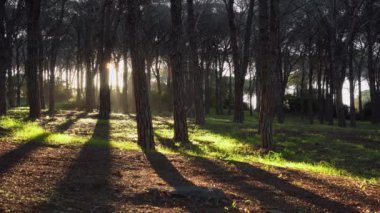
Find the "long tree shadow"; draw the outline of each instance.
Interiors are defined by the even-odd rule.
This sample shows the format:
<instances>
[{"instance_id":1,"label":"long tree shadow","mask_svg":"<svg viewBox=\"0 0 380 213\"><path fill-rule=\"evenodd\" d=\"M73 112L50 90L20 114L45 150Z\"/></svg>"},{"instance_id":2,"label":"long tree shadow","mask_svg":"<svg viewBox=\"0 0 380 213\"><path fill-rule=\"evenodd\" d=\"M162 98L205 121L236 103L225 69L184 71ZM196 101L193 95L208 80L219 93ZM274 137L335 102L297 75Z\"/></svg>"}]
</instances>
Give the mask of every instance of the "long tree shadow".
<instances>
[{"instance_id":1,"label":"long tree shadow","mask_svg":"<svg viewBox=\"0 0 380 213\"><path fill-rule=\"evenodd\" d=\"M58 184L54 192L48 201L36 207L36 211L68 211L91 212L111 212L112 189L110 180L112 159L110 145L110 125L108 120L98 120L91 138L82 148L78 156L67 170L66 175Z\"/></svg>"},{"instance_id":2,"label":"long tree shadow","mask_svg":"<svg viewBox=\"0 0 380 213\"><path fill-rule=\"evenodd\" d=\"M30 153L42 146L44 141L49 135L50 134L44 133L43 133L26 142L12 150L0 156L0 176L4 175L6 173L20 162L26 159Z\"/></svg>"},{"instance_id":3,"label":"long tree shadow","mask_svg":"<svg viewBox=\"0 0 380 213\"><path fill-rule=\"evenodd\" d=\"M228 163L235 165L238 170L240 171L241 175L236 175L236 172L232 172L220 165L206 158L194 157L192 159L193 165L204 169L208 175L220 182L231 187L242 195L252 198L259 201L260 205L266 208L275 208L287 211L298 211L307 209L311 207L315 210L319 211L340 212L358 212L358 211L341 203L319 195L311 191L294 185L286 181L281 179L275 175L246 163L231 161ZM297 200L302 202L297 202Z\"/></svg>"},{"instance_id":4,"label":"long tree shadow","mask_svg":"<svg viewBox=\"0 0 380 213\"><path fill-rule=\"evenodd\" d=\"M67 120L56 127L56 130L59 132L64 132L68 130L72 125L80 119L85 117L88 113L84 112L78 114L73 117L71 116L74 114L69 114L65 117L67 117Z\"/></svg>"},{"instance_id":5,"label":"long tree shadow","mask_svg":"<svg viewBox=\"0 0 380 213\"><path fill-rule=\"evenodd\" d=\"M170 208L179 207L185 209L189 212L222 212L225 205L230 205L227 200L223 203L213 204L207 203L206 199L200 200L195 194L189 195L193 192L198 193L202 193L203 190L207 190L207 188L196 185L182 175L166 156L161 153L153 151L143 151L146 157L155 173L170 186L176 190L169 193L166 191L160 191L160 189L151 189L150 191L138 194L132 196L128 196L127 201L139 205L146 205Z\"/></svg>"},{"instance_id":6,"label":"long tree shadow","mask_svg":"<svg viewBox=\"0 0 380 213\"><path fill-rule=\"evenodd\" d=\"M184 177L182 175L167 158L166 156L161 153L157 152L153 152L145 151L145 155L151 166L159 177L164 180L167 184L175 188L187 186L195 186L192 182L188 180Z\"/></svg>"}]
</instances>

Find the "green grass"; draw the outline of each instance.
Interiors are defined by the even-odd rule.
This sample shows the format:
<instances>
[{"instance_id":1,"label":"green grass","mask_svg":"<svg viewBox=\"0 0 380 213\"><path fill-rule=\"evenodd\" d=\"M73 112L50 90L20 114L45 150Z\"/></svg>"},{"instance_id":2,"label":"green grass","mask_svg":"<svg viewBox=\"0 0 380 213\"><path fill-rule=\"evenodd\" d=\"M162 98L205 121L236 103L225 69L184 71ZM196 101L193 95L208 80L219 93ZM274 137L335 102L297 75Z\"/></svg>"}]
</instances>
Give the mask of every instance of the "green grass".
<instances>
[{"instance_id":1,"label":"green grass","mask_svg":"<svg viewBox=\"0 0 380 213\"><path fill-rule=\"evenodd\" d=\"M380 183L380 132L380 126L375 126L366 122L359 122L357 129L345 128L318 124L310 125L296 117L289 117L284 124L275 124L275 133L276 150L265 154L260 151L260 136L256 134L258 123L256 116L251 117L247 116L244 124L233 124L229 116L208 116L206 125L201 127L189 123L189 133L191 144L183 145L174 142L174 148L161 145L157 147L158 151L166 153L179 153L187 155L252 163L261 163L263 167L274 166L332 175L344 176L367 182ZM44 129L35 122L24 120L27 112L25 108L10 111L9 117L0 118L0 127L8 129L12 132L4 137L9 141L18 142L24 142L36 138L47 144L72 145L82 145L86 143L99 146L107 145L115 148L133 150L140 150L136 143L137 138L136 123L128 116L118 115L109 121L97 119L93 117L85 117L78 120L75 124L81 124L72 128L78 128L82 125L95 126L88 135L82 135L50 132ZM169 142L173 135L172 121L171 117L154 116L153 124L156 136L156 142L164 140Z\"/></svg>"}]
</instances>

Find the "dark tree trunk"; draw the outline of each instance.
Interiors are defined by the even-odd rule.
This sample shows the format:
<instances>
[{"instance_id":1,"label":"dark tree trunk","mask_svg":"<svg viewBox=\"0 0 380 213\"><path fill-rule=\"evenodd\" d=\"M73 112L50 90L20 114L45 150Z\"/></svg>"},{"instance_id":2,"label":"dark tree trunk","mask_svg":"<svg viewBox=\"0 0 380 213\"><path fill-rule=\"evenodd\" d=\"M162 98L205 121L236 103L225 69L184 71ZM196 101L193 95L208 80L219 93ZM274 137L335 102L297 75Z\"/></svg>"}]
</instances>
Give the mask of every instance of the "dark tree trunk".
<instances>
[{"instance_id":1,"label":"dark tree trunk","mask_svg":"<svg viewBox=\"0 0 380 213\"><path fill-rule=\"evenodd\" d=\"M300 88L301 86L300 93L300 108L301 118L303 121L305 114L305 109L304 105L305 101L305 74L306 70L305 66L305 62L303 60L302 65L301 83Z\"/></svg>"},{"instance_id":2,"label":"dark tree trunk","mask_svg":"<svg viewBox=\"0 0 380 213\"><path fill-rule=\"evenodd\" d=\"M201 68L199 67L198 56L198 47L196 34L195 29L195 20L194 15L193 0L187 0L187 7L188 19L187 30L189 38L190 48L190 68L193 73L194 96L195 118L195 123L198 125L203 125L205 122L205 117L203 101L203 77Z\"/></svg>"},{"instance_id":3,"label":"dark tree trunk","mask_svg":"<svg viewBox=\"0 0 380 213\"><path fill-rule=\"evenodd\" d=\"M210 102L211 96L210 79L210 69L211 63L209 59L210 58L206 58L205 73L205 112L206 114L210 114Z\"/></svg>"},{"instance_id":4,"label":"dark tree trunk","mask_svg":"<svg viewBox=\"0 0 380 213\"><path fill-rule=\"evenodd\" d=\"M17 86L16 93L16 106L19 107L21 106L21 81L20 74L21 76L20 69L20 49L17 45L16 50L16 82Z\"/></svg>"},{"instance_id":5,"label":"dark tree trunk","mask_svg":"<svg viewBox=\"0 0 380 213\"><path fill-rule=\"evenodd\" d=\"M350 102L350 124L352 128L355 128L356 126L356 116L354 98L354 93L355 89L354 82L354 69L353 64L354 46L354 41L352 41L350 42L349 51L348 65L349 67L349 78Z\"/></svg>"},{"instance_id":6,"label":"dark tree trunk","mask_svg":"<svg viewBox=\"0 0 380 213\"><path fill-rule=\"evenodd\" d=\"M314 118L313 105L313 76L314 68L312 50L312 45L311 40L310 38L309 45L309 59L308 57L309 64L309 76L308 87L309 85L308 92L308 99L307 97L308 103L308 113L309 123L312 124L313 124L314 121L313 116Z\"/></svg>"},{"instance_id":7,"label":"dark tree trunk","mask_svg":"<svg viewBox=\"0 0 380 213\"><path fill-rule=\"evenodd\" d=\"M128 29L129 45L131 53L132 65L132 72L134 91L135 100L136 108L136 115L138 135L138 144L144 149L154 149L154 135L152 123L150 107L147 86L145 71L145 68L142 38L141 17L140 5L139 5L138 1L132 0L128 0L128 10L127 25Z\"/></svg>"},{"instance_id":8,"label":"dark tree trunk","mask_svg":"<svg viewBox=\"0 0 380 213\"><path fill-rule=\"evenodd\" d=\"M373 13L373 0L368 0L366 11L367 9L367 11L369 22L368 22L366 31L367 35L367 57L368 77L370 94L371 102L371 122L375 124L380 122L380 111L378 107L379 103L376 86L375 68L373 60L374 39L373 24L374 26Z\"/></svg>"},{"instance_id":9,"label":"dark tree trunk","mask_svg":"<svg viewBox=\"0 0 380 213\"><path fill-rule=\"evenodd\" d=\"M0 0L0 116L6 115L7 109L7 105L6 96L7 98L6 91L6 77L7 65L6 67L7 61L7 55L6 51L4 51L6 48L5 27L4 28L5 16L5 0Z\"/></svg>"},{"instance_id":10,"label":"dark tree trunk","mask_svg":"<svg viewBox=\"0 0 380 213\"><path fill-rule=\"evenodd\" d=\"M259 127L261 137L262 147L267 150L272 149L273 147L273 119L276 108L275 92L273 87L276 83L275 73L278 66L278 47L277 49L278 35L277 17L278 15L278 0L273 0L269 1L265 0L259 0L259 57L260 63L259 62L260 71L261 93ZM268 15L269 10L269 2L270 4L270 20Z\"/></svg>"},{"instance_id":11,"label":"dark tree trunk","mask_svg":"<svg viewBox=\"0 0 380 213\"><path fill-rule=\"evenodd\" d=\"M232 87L232 69L230 65L230 63L228 63L229 65L229 77L228 94L228 100L229 104L228 109L228 115L231 115L232 114L233 106L233 96L232 92L233 94Z\"/></svg>"},{"instance_id":12,"label":"dark tree trunk","mask_svg":"<svg viewBox=\"0 0 380 213\"><path fill-rule=\"evenodd\" d=\"M16 107L15 106L15 94L14 83L14 79L11 65L10 67L8 66L8 97L8 104L10 108Z\"/></svg>"},{"instance_id":13,"label":"dark tree trunk","mask_svg":"<svg viewBox=\"0 0 380 213\"><path fill-rule=\"evenodd\" d=\"M319 63L317 75L317 92L318 106L319 104L318 115L319 123L322 124L324 123L324 115L323 117L324 111L324 104L322 90L322 71L323 63L322 56L321 43L318 43L318 55Z\"/></svg>"},{"instance_id":14,"label":"dark tree trunk","mask_svg":"<svg viewBox=\"0 0 380 213\"><path fill-rule=\"evenodd\" d=\"M184 95L184 71L182 68L182 13L182 6L181 0L171 0L171 12L172 28L171 37L172 47L170 53L170 57L172 66L173 88L173 97L174 131L174 140L186 143L188 142L188 131L187 127Z\"/></svg>"},{"instance_id":15,"label":"dark tree trunk","mask_svg":"<svg viewBox=\"0 0 380 213\"><path fill-rule=\"evenodd\" d=\"M252 28L253 14L254 4L254 0L249 0L249 6L244 37L243 54L241 58L240 51L238 46L237 33L237 28L235 23L234 4L234 0L229 0L226 6L227 8L228 20L230 32L230 37L232 52L232 57L234 66L235 82L235 88L234 119L233 117L234 122L241 123L244 121L244 108L243 99L244 91L243 93L245 77L247 71L249 56L250 51L249 50Z\"/></svg>"},{"instance_id":16,"label":"dark tree trunk","mask_svg":"<svg viewBox=\"0 0 380 213\"><path fill-rule=\"evenodd\" d=\"M49 113L52 114L55 112L55 74L56 62L58 51L58 47L59 43L58 41L54 41L53 40L50 54L49 79Z\"/></svg>"},{"instance_id":17,"label":"dark tree trunk","mask_svg":"<svg viewBox=\"0 0 380 213\"><path fill-rule=\"evenodd\" d=\"M39 33L38 53L38 72L39 84L40 100L41 108L43 109L47 108L44 106L46 105L45 102L44 83L44 48L43 39L41 33Z\"/></svg>"},{"instance_id":18,"label":"dark tree trunk","mask_svg":"<svg viewBox=\"0 0 380 213\"><path fill-rule=\"evenodd\" d=\"M33 119L40 117L41 113L41 108L39 88L38 69L38 54L39 32L40 6L40 0L30 0L26 1L27 15L27 57L25 67L27 82L27 92L29 107L29 117Z\"/></svg>"},{"instance_id":19,"label":"dark tree trunk","mask_svg":"<svg viewBox=\"0 0 380 213\"><path fill-rule=\"evenodd\" d=\"M77 107L80 108L81 102L81 71L82 73L81 64L81 44L80 46L81 39L81 35L79 30L77 30L77 43L76 62L77 86L77 92L76 97Z\"/></svg>"},{"instance_id":20,"label":"dark tree trunk","mask_svg":"<svg viewBox=\"0 0 380 213\"><path fill-rule=\"evenodd\" d=\"M99 118L106 119L108 119L110 115L111 110L110 101L110 97L109 76L109 72L107 67L107 63L111 60L111 55L108 53L103 53L100 57L99 69L100 79L99 101Z\"/></svg>"},{"instance_id":21,"label":"dark tree trunk","mask_svg":"<svg viewBox=\"0 0 380 213\"><path fill-rule=\"evenodd\" d=\"M115 28L117 23L115 21L112 16L115 11L112 10L114 5L113 5L112 1L108 0L104 0L101 12L100 40L99 45L98 53L99 73L100 80L99 99L99 118L106 119L110 118L111 108L111 99L110 92L111 94L109 83L109 70L107 64L111 61L112 55L111 57L112 52L113 40L116 32Z\"/></svg>"},{"instance_id":22,"label":"dark tree trunk","mask_svg":"<svg viewBox=\"0 0 380 213\"><path fill-rule=\"evenodd\" d=\"M155 74L157 85L157 90L159 95L163 94L162 93L161 80L160 70L159 59L159 54L157 49L155 64Z\"/></svg>"},{"instance_id":23,"label":"dark tree trunk","mask_svg":"<svg viewBox=\"0 0 380 213\"><path fill-rule=\"evenodd\" d=\"M361 83L362 67L362 62L360 61L358 65L358 70L357 74L358 82L358 103L359 107L358 105L359 111L359 119L362 120L364 119L363 113L362 98L362 90Z\"/></svg>"},{"instance_id":24,"label":"dark tree trunk","mask_svg":"<svg viewBox=\"0 0 380 213\"><path fill-rule=\"evenodd\" d=\"M128 94L128 56L128 47L127 42L128 41L124 40L124 46L123 61L124 65L123 78L123 90L122 94L123 94L121 99L123 104L122 105L123 111L126 115L127 114L129 113ZM126 33L128 33L127 31Z\"/></svg>"}]
</instances>

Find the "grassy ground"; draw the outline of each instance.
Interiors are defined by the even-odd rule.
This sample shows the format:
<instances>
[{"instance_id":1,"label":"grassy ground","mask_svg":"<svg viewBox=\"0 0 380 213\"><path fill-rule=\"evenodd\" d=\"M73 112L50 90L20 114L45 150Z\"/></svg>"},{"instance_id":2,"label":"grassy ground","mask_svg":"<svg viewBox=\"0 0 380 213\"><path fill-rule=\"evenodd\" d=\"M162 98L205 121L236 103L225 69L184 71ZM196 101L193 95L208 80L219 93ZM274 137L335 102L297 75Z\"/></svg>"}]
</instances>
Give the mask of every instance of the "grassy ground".
<instances>
[{"instance_id":1,"label":"grassy ground","mask_svg":"<svg viewBox=\"0 0 380 213\"><path fill-rule=\"evenodd\" d=\"M158 152L142 152L136 144L137 136L135 122L132 115L113 114L110 120L98 120L96 113L86 113L75 111L60 111L53 117L44 114L41 119L34 121L26 121L27 109L21 108L10 111L9 116L0 118L0 212L124 212L128 211L141 212L221 212L225 211L240 212L380 212L379 155L379 128L366 123L360 123L357 129L344 129L323 125L308 125L294 117L288 118L286 124L276 124L275 151L264 154L260 149L260 141L257 133L257 118L247 116L245 124L233 124L228 116L208 116L206 126L199 127L189 122L190 144L182 145L171 140L173 133L171 116L158 115L154 116L155 139ZM213 187L223 191L227 198L217 202L211 202L207 199L200 200L189 197L176 197L171 195L170 191L181 187Z\"/></svg>"},{"instance_id":2,"label":"grassy ground","mask_svg":"<svg viewBox=\"0 0 380 213\"><path fill-rule=\"evenodd\" d=\"M154 128L159 151L165 153L180 153L193 156L212 158L242 162L256 162L261 163L263 167L273 166L348 177L371 183L380 183L380 130L380 126L374 126L365 122L358 122L358 129L344 128L318 124L310 125L295 117L289 117L284 124L275 124L275 133L276 149L272 152L264 154L260 151L260 140L257 134L257 117L246 116L246 121L242 124L232 123L229 116L214 116L207 116L207 124L201 127L194 125L190 122L189 128L191 144L182 145L171 140L173 135L172 120L165 116L154 116ZM34 141L39 143L77 145L89 142L94 145L100 145L109 144L115 148L139 150L136 144L137 137L136 125L131 116L116 114L108 121L96 119L96 114L74 113L68 118L65 111L64 116L51 117L45 116L39 121L32 122L24 120L27 112L25 108L10 111L10 116L0 118L0 126L4 132L2 137L11 142ZM109 133L109 138L93 137L93 131L97 134Z\"/></svg>"}]
</instances>

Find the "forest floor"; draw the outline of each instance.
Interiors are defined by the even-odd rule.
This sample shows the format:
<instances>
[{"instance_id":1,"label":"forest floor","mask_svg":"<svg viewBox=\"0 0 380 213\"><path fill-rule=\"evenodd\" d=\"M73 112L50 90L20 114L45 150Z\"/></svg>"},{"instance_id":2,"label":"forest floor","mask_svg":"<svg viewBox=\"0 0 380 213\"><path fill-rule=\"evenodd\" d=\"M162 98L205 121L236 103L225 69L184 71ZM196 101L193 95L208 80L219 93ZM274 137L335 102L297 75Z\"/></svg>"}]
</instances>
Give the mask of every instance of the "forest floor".
<instances>
[{"instance_id":1,"label":"forest floor","mask_svg":"<svg viewBox=\"0 0 380 213\"><path fill-rule=\"evenodd\" d=\"M87 114L75 111L61 111L53 117L45 115L41 120L33 122L24 120L25 110L20 109L11 112L9 117L0 118L0 212L155 212L221 212L225 211L238 212L380 212L380 153L380 127L359 122L357 129L344 129L322 125L306 125L295 118L289 118L286 124L276 124L276 148L274 152L264 154L259 148L259 140L256 134L257 119L248 117L244 125L231 123L228 116L213 116L207 118L207 126L198 127L190 123L190 134L191 144L183 146L170 140L172 136L172 120L164 116L155 116L154 120L157 148L158 152L143 152L136 145L137 133L132 116L114 114L109 121L96 119L96 114ZM210 187L224 191L225 198L216 200L191 196L187 197L176 196L172 191L185 187L193 188Z\"/></svg>"}]
</instances>

